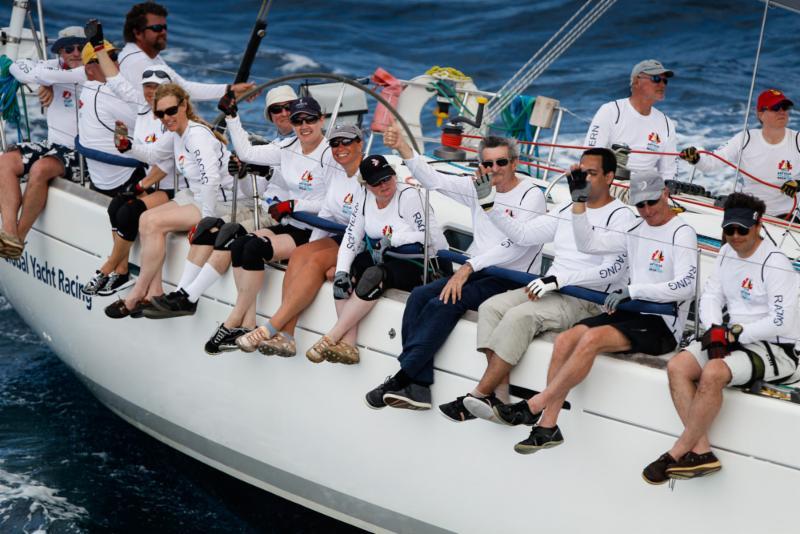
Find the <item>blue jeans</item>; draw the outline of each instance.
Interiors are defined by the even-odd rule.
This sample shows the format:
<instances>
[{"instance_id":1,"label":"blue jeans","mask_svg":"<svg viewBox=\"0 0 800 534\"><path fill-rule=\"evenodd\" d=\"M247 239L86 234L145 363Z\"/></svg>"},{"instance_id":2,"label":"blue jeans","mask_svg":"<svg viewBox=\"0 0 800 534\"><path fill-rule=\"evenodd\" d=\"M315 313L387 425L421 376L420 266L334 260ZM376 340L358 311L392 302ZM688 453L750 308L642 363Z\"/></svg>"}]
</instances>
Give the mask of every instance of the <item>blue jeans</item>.
<instances>
[{"instance_id":1,"label":"blue jeans","mask_svg":"<svg viewBox=\"0 0 800 534\"><path fill-rule=\"evenodd\" d=\"M440 279L426 285L415 288L410 294L403 316L402 333L403 351L399 357L402 369L414 382L425 385L433 384L433 359L459 320L467 310L477 310L481 303L493 296L522 286L517 283L478 272L472 274L462 288L461 299L455 303L446 304L439 300L440 294L450 277Z\"/></svg>"}]
</instances>

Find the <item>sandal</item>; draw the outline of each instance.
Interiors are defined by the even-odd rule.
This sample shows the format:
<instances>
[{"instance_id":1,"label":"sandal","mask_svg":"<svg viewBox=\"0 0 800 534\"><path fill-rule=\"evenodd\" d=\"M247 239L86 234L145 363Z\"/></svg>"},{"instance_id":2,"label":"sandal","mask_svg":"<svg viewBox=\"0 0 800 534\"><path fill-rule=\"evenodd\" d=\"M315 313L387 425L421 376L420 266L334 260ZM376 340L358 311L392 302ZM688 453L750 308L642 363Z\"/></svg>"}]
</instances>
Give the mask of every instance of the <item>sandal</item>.
<instances>
[{"instance_id":1,"label":"sandal","mask_svg":"<svg viewBox=\"0 0 800 534\"><path fill-rule=\"evenodd\" d=\"M340 340L339 342L326 348L323 352L325 359L331 363L354 364L359 363L360 357L358 348Z\"/></svg>"},{"instance_id":2,"label":"sandal","mask_svg":"<svg viewBox=\"0 0 800 534\"><path fill-rule=\"evenodd\" d=\"M325 360L324 352L330 347L334 345L333 341L327 336L323 336L306 352L306 356L312 363L320 363Z\"/></svg>"},{"instance_id":3,"label":"sandal","mask_svg":"<svg viewBox=\"0 0 800 534\"><path fill-rule=\"evenodd\" d=\"M258 351L265 355L274 355L282 357L292 357L296 355L296 344L294 338L288 338L285 334L279 333L274 336L266 340L262 341L258 344Z\"/></svg>"}]
</instances>

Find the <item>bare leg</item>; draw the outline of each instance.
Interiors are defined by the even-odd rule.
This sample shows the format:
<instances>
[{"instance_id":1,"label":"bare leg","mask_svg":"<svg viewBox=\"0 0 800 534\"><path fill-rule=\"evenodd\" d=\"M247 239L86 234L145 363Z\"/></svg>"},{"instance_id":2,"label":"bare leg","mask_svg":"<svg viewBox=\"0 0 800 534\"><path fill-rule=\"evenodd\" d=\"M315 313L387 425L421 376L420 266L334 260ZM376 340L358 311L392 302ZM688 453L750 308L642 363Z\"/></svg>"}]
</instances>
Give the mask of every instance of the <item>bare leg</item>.
<instances>
[{"instance_id":1,"label":"bare leg","mask_svg":"<svg viewBox=\"0 0 800 534\"><path fill-rule=\"evenodd\" d=\"M489 395L501 384L508 381L512 365L503 360L488 348L486 351L487 359L487 368L476 388L477 391L483 395Z\"/></svg>"},{"instance_id":2,"label":"bare leg","mask_svg":"<svg viewBox=\"0 0 800 534\"><path fill-rule=\"evenodd\" d=\"M353 293L345 302L341 309L338 321L327 335L332 341L337 342L343 339L352 346L355 342L357 333L357 327L359 323L374 307L377 304L378 300L367 301L360 298Z\"/></svg>"},{"instance_id":3,"label":"bare leg","mask_svg":"<svg viewBox=\"0 0 800 534\"><path fill-rule=\"evenodd\" d=\"M582 325L578 325L563 332L556 337L547 376L547 383L550 384L564 365L569 359L583 335L589 330L589 327ZM540 424L545 427L551 427L555 425L555 421L566 399L568 392L553 397L552 401L547 404Z\"/></svg>"},{"instance_id":4,"label":"bare leg","mask_svg":"<svg viewBox=\"0 0 800 534\"><path fill-rule=\"evenodd\" d=\"M233 328L241 326L250 327L255 327L255 309L257 296L262 287L265 274L264 270L259 270L251 271L236 267L234 270L234 276L238 281L238 290L236 302L231 312L224 322L224 326L228 328Z\"/></svg>"},{"instance_id":5,"label":"bare leg","mask_svg":"<svg viewBox=\"0 0 800 534\"><path fill-rule=\"evenodd\" d=\"M702 369L696 359L688 351L682 351L671 359L668 363L667 368L669 380L670 392L676 410L684 426L688 424L690 408L697 391L696 383L700 378ZM705 435L697 442L697 447L711 448Z\"/></svg>"},{"instance_id":6,"label":"bare leg","mask_svg":"<svg viewBox=\"0 0 800 534\"><path fill-rule=\"evenodd\" d=\"M24 171L21 155L19 151L15 150L0 155L0 216L2 216L2 230L13 236L18 236L17 219L19 208L21 201L20 178Z\"/></svg>"},{"instance_id":7,"label":"bare leg","mask_svg":"<svg viewBox=\"0 0 800 534\"><path fill-rule=\"evenodd\" d=\"M23 240L46 204L49 184L55 178L64 174L65 170L63 163L55 157L48 156L39 160L31 166L29 177L22 199L22 208L18 224L19 238Z\"/></svg>"}]
</instances>

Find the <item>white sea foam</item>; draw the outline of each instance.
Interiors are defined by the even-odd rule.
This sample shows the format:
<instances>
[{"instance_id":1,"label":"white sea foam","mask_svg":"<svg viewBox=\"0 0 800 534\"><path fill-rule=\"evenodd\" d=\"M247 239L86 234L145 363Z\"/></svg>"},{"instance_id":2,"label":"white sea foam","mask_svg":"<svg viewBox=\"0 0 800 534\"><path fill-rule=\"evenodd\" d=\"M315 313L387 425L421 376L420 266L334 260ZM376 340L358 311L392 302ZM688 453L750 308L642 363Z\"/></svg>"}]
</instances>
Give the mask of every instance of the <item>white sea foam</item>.
<instances>
[{"instance_id":1,"label":"white sea foam","mask_svg":"<svg viewBox=\"0 0 800 534\"><path fill-rule=\"evenodd\" d=\"M0 529L6 532L13 531L31 533L45 533L49 527L57 526L58 532L77 532L81 530L74 522L89 516L86 509L71 503L64 497L58 495L59 490L48 487L26 475L16 474L0 469Z\"/></svg>"},{"instance_id":2,"label":"white sea foam","mask_svg":"<svg viewBox=\"0 0 800 534\"><path fill-rule=\"evenodd\" d=\"M284 73L291 73L307 69L316 68L320 66L319 63L308 57L297 53L283 53L281 57L286 63L279 68L280 71Z\"/></svg>"},{"instance_id":3,"label":"white sea foam","mask_svg":"<svg viewBox=\"0 0 800 534\"><path fill-rule=\"evenodd\" d=\"M170 47L160 53L161 58L168 63L184 63L191 58L191 54L183 48L177 47Z\"/></svg>"}]
</instances>

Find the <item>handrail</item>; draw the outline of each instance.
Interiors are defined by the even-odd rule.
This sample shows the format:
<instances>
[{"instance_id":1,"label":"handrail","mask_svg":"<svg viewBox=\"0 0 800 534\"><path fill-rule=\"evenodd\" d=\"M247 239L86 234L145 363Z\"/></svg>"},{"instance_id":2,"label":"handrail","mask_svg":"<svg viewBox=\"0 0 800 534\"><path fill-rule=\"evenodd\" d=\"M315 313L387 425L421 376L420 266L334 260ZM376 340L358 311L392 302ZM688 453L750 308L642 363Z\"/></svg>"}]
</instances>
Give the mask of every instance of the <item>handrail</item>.
<instances>
[{"instance_id":1,"label":"handrail","mask_svg":"<svg viewBox=\"0 0 800 534\"><path fill-rule=\"evenodd\" d=\"M96 149L89 148L80 144L79 136L75 136L75 150L86 158L116 166L135 168L144 165L143 163L138 160L107 153Z\"/></svg>"},{"instance_id":2,"label":"handrail","mask_svg":"<svg viewBox=\"0 0 800 534\"><path fill-rule=\"evenodd\" d=\"M634 299L623 303L618 306L620 310L632 312L677 316L677 303L659 303ZM527 284L540 276L528 273L493 266L481 270L487 274L522 284ZM557 290L561 293L598 304L603 304L608 294L604 292L585 288L578 286L565 286ZM447 250L437 252L438 257L462 264L466 262L469 258L465 255Z\"/></svg>"}]
</instances>

